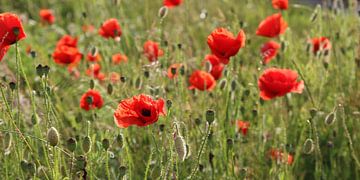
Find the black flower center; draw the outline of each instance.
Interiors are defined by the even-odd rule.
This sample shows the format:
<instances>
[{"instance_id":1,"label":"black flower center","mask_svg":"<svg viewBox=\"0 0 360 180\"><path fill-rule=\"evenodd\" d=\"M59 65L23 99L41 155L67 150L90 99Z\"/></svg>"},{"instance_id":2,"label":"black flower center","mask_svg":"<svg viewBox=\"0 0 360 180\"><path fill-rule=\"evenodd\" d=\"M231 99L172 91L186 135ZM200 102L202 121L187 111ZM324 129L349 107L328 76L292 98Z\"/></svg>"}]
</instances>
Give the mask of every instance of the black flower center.
<instances>
[{"instance_id":1,"label":"black flower center","mask_svg":"<svg viewBox=\"0 0 360 180\"><path fill-rule=\"evenodd\" d=\"M142 108L141 113L144 117L150 117L151 115L151 110L147 109L143 109Z\"/></svg>"}]
</instances>

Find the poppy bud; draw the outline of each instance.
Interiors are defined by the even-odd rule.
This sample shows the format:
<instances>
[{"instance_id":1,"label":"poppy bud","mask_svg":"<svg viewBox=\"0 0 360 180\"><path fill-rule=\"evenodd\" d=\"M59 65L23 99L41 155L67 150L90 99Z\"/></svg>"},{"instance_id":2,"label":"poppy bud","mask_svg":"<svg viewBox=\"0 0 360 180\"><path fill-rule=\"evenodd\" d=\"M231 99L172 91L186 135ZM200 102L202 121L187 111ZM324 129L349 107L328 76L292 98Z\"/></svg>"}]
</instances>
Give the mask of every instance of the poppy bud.
<instances>
[{"instance_id":1,"label":"poppy bud","mask_svg":"<svg viewBox=\"0 0 360 180\"><path fill-rule=\"evenodd\" d=\"M127 168L124 166L120 166L119 169L119 173L120 177L122 177L126 174Z\"/></svg>"},{"instance_id":2,"label":"poppy bud","mask_svg":"<svg viewBox=\"0 0 360 180\"><path fill-rule=\"evenodd\" d=\"M252 111L252 115L255 117L256 117L258 113L257 109L253 109Z\"/></svg>"},{"instance_id":3,"label":"poppy bud","mask_svg":"<svg viewBox=\"0 0 360 180\"><path fill-rule=\"evenodd\" d=\"M90 137L88 136L86 136L83 140L82 146L83 150L84 153L86 154L90 152L91 150L92 142Z\"/></svg>"},{"instance_id":4,"label":"poppy bud","mask_svg":"<svg viewBox=\"0 0 360 180\"><path fill-rule=\"evenodd\" d=\"M70 152L74 152L75 151L77 146L77 142L75 138L69 138L67 141L67 147Z\"/></svg>"},{"instance_id":5,"label":"poppy bud","mask_svg":"<svg viewBox=\"0 0 360 180\"><path fill-rule=\"evenodd\" d=\"M281 50L283 53L286 49L286 47L287 45L285 41L281 41Z\"/></svg>"},{"instance_id":6,"label":"poppy bud","mask_svg":"<svg viewBox=\"0 0 360 180\"><path fill-rule=\"evenodd\" d=\"M212 63L211 65L210 61L206 61L205 64L205 71L207 72L211 72L212 68Z\"/></svg>"},{"instance_id":7,"label":"poppy bud","mask_svg":"<svg viewBox=\"0 0 360 180\"><path fill-rule=\"evenodd\" d=\"M124 83L126 82L126 77L122 76L121 75L120 80L123 84Z\"/></svg>"},{"instance_id":8,"label":"poppy bud","mask_svg":"<svg viewBox=\"0 0 360 180\"><path fill-rule=\"evenodd\" d=\"M203 172L204 168L204 165L200 164L199 165L199 171L202 172Z\"/></svg>"},{"instance_id":9,"label":"poppy bud","mask_svg":"<svg viewBox=\"0 0 360 180\"><path fill-rule=\"evenodd\" d=\"M245 97L248 97L250 94L250 90L249 89L245 89L243 93L244 98Z\"/></svg>"},{"instance_id":10,"label":"poppy bud","mask_svg":"<svg viewBox=\"0 0 360 180\"><path fill-rule=\"evenodd\" d=\"M159 127L160 132L163 132L165 127L165 125L164 124L160 124Z\"/></svg>"},{"instance_id":11,"label":"poppy bud","mask_svg":"<svg viewBox=\"0 0 360 180\"><path fill-rule=\"evenodd\" d=\"M34 114L31 116L31 121L33 126L34 125L38 123L38 118L36 114Z\"/></svg>"},{"instance_id":12,"label":"poppy bud","mask_svg":"<svg viewBox=\"0 0 360 180\"><path fill-rule=\"evenodd\" d=\"M106 138L102 140L102 147L105 148L103 149L107 151L108 150L110 146L110 142L108 138L107 140Z\"/></svg>"},{"instance_id":13,"label":"poppy bud","mask_svg":"<svg viewBox=\"0 0 360 180\"><path fill-rule=\"evenodd\" d=\"M147 79L148 78L150 77L150 72L146 70L145 72L144 70L144 75Z\"/></svg>"},{"instance_id":14,"label":"poppy bud","mask_svg":"<svg viewBox=\"0 0 360 180\"><path fill-rule=\"evenodd\" d=\"M141 77L138 77L135 82L135 87L136 89L140 89L142 84L142 82L140 78Z\"/></svg>"},{"instance_id":15,"label":"poppy bud","mask_svg":"<svg viewBox=\"0 0 360 180\"><path fill-rule=\"evenodd\" d=\"M172 106L172 102L169 98L166 102L167 109L170 109Z\"/></svg>"},{"instance_id":16,"label":"poppy bud","mask_svg":"<svg viewBox=\"0 0 360 180\"><path fill-rule=\"evenodd\" d=\"M334 111L330 113L325 117L325 124L330 125L334 123L336 119L336 111Z\"/></svg>"},{"instance_id":17,"label":"poppy bud","mask_svg":"<svg viewBox=\"0 0 360 180\"><path fill-rule=\"evenodd\" d=\"M31 57L34 58L38 55L37 54L36 51L31 50L30 53Z\"/></svg>"},{"instance_id":18,"label":"poppy bud","mask_svg":"<svg viewBox=\"0 0 360 180\"><path fill-rule=\"evenodd\" d=\"M162 19L166 17L168 13L168 8L165 6L164 6L160 8L158 12L158 16Z\"/></svg>"},{"instance_id":19,"label":"poppy bud","mask_svg":"<svg viewBox=\"0 0 360 180\"><path fill-rule=\"evenodd\" d=\"M116 141L120 148L124 148L123 147L124 142L123 144L123 138L122 134L118 134L116 138Z\"/></svg>"},{"instance_id":20,"label":"poppy bud","mask_svg":"<svg viewBox=\"0 0 360 180\"><path fill-rule=\"evenodd\" d=\"M195 124L199 126L200 124L201 126L201 122L202 122L200 118L196 118L195 120Z\"/></svg>"},{"instance_id":21,"label":"poppy bud","mask_svg":"<svg viewBox=\"0 0 360 180\"><path fill-rule=\"evenodd\" d=\"M215 119L215 111L210 109L206 111L206 120L209 124L210 125Z\"/></svg>"},{"instance_id":22,"label":"poppy bud","mask_svg":"<svg viewBox=\"0 0 360 180\"><path fill-rule=\"evenodd\" d=\"M10 88L13 92L17 87L15 82L14 82L10 82L9 85Z\"/></svg>"},{"instance_id":23,"label":"poppy bud","mask_svg":"<svg viewBox=\"0 0 360 180\"><path fill-rule=\"evenodd\" d=\"M313 108L312 107L309 111L311 118L314 118L316 115L318 111L316 110L318 109Z\"/></svg>"},{"instance_id":24,"label":"poppy bud","mask_svg":"<svg viewBox=\"0 0 360 180\"><path fill-rule=\"evenodd\" d=\"M185 66L181 66L180 69L180 73L182 76L185 75Z\"/></svg>"},{"instance_id":25,"label":"poppy bud","mask_svg":"<svg viewBox=\"0 0 360 180\"><path fill-rule=\"evenodd\" d=\"M178 135L174 140L175 148L179 158L182 161L184 161L187 153L186 150L186 144L184 138L180 135Z\"/></svg>"},{"instance_id":26,"label":"poppy bud","mask_svg":"<svg viewBox=\"0 0 360 180\"><path fill-rule=\"evenodd\" d=\"M226 79L222 79L219 84L220 90L224 90L226 86L227 82L227 80Z\"/></svg>"},{"instance_id":27,"label":"poppy bud","mask_svg":"<svg viewBox=\"0 0 360 180\"><path fill-rule=\"evenodd\" d=\"M232 80L231 85L231 90L232 92L236 90L237 83L236 80Z\"/></svg>"},{"instance_id":28,"label":"poppy bud","mask_svg":"<svg viewBox=\"0 0 360 180\"><path fill-rule=\"evenodd\" d=\"M28 164L29 163L25 160L21 160L20 165L21 169L25 172L27 172Z\"/></svg>"},{"instance_id":29,"label":"poppy bud","mask_svg":"<svg viewBox=\"0 0 360 180\"><path fill-rule=\"evenodd\" d=\"M58 145L59 141L59 134L56 128L52 127L48 130L47 135L47 139L50 145L54 147L54 146Z\"/></svg>"},{"instance_id":30,"label":"poppy bud","mask_svg":"<svg viewBox=\"0 0 360 180\"><path fill-rule=\"evenodd\" d=\"M306 140L303 146L303 152L306 154L311 154L313 152L314 148L314 144L312 139L306 139Z\"/></svg>"},{"instance_id":31,"label":"poppy bud","mask_svg":"<svg viewBox=\"0 0 360 180\"><path fill-rule=\"evenodd\" d=\"M86 162L86 157L82 155L81 155L77 157L76 156L76 160L75 165L76 169L80 169L81 170L85 169L87 161Z\"/></svg>"},{"instance_id":32,"label":"poppy bud","mask_svg":"<svg viewBox=\"0 0 360 180\"><path fill-rule=\"evenodd\" d=\"M94 89L95 84L93 79L91 79L90 82L90 89Z\"/></svg>"},{"instance_id":33,"label":"poppy bud","mask_svg":"<svg viewBox=\"0 0 360 180\"><path fill-rule=\"evenodd\" d=\"M108 84L107 88L107 92L110 96L111 95L113 91L113 87L112 84Z\"/></svg>"},{"instance_id":34,"label":"poppy bud","mask_svg":"<svg viewBox=\"0 0 360 180\"><path fill-rule=\"evenodd\" d=\"M232 148L234 143L233 141L234 140L230 138L228 139L227 139L226 143L227 141L227 144L228 148Z\"/></svg>"}]
</instances>

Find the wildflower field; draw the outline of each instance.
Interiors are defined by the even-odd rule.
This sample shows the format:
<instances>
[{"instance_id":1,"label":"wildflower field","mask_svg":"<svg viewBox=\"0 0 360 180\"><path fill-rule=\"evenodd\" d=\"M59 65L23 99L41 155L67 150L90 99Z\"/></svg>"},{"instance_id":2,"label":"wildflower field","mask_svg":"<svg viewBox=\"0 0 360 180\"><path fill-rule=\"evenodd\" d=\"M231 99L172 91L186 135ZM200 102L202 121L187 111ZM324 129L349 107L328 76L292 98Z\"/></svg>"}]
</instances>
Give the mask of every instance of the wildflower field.
<instances>
[{"instance_id":1,"label":"wildflower field","mask_svg":"<svg viewBox=\"0 0 360 180\"><path fill-rule=\"evenodd\" d=\"M0 179L175 179L360 179L360 18L357 11L358 0L347 0L346 6L338 6L342 1L323 0L324 5L310 6L294 0L70 0L0 0Z\"/></svg>"}]
</instances>

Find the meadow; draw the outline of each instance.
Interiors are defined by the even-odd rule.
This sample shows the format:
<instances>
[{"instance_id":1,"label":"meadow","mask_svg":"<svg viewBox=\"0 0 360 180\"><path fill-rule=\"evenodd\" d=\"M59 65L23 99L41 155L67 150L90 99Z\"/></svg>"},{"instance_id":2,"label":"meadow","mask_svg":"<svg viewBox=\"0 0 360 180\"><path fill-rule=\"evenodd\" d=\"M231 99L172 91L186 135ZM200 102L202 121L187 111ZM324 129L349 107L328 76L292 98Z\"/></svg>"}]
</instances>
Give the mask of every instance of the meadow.
<instances>
[{"instance_id":1,"label":"meadow","mask_svg":"<svg viewBox=\"0 0 360 180\"><path fill-rule=\"evenodd\" d=\"M348 9L330 9L321 5L310 6L289 0L288 7L277 6L268 0L64 0L0 0L0 179L222 179L360 179L360 18L356 10L357 0L350 0ZM269 23L264 19L271 16Z\"/></svg>"}]
</instances>

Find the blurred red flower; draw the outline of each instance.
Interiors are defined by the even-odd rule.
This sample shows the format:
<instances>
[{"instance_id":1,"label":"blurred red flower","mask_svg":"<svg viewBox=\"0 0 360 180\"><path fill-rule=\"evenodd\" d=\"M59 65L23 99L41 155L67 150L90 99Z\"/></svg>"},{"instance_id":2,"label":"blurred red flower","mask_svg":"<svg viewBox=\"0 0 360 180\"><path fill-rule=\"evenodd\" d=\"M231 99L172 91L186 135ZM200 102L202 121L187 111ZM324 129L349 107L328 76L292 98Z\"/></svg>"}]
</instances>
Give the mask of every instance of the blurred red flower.
<instances>
[{"instance_id":1,"label":"blurred red flower","mask_svg":"<svg viewBox=\"0 0 360 180\"><path fill-rule=\"evenodd\" d=\"M85 32L90 32L90 33L94 31L95 29L96 28L92 25L83 25L82 27L82 31Z\"/></svg>"},{"instance_id":2,"label":"blurred red flower","mask_svg":"<svg viewBox=\"0 0 360 180\"><path fill-rule=\"evenodd\" d=\"M316 38L312 38L310 41L312 45L312 50L315 55L318 51L325 50L330 50L332 47L331 43L329 39L325 37L314 37Z\"/></svg>"},{"instance_id":3,"label":"blurred red flower","mask_svg":"<svg viewBox=\"0 0 360 180\"><path fill-rule=\"evenodd\" d=\"M202 64L205 65L206 62L210 62L211 66L210 74L214 77L215 80L217 80L221 78L224 67L225 67L224 64L222 64L220 59L216 56L211 54L207 55L206 55Z\"/></svg>"},{"instance_id":4,"label":"blurred red flower","mask_svg":"<svg viewBox=\"0 0 360 180\"><path fill-rule=\"evenodd\" d=\"M120 81L120 75L116 72L112 72L111 71L110 76L109 78L111 82L115 84L116 83Z\"/></svg>"},{"instance_id":5,"label":"blurred red flower","mask_svg":"<svg viewBox=\"0 0 360 180\"><path fill-rule=\"evenodd\" d=\"M121 128L125 128L132 125L136 125L141 127L149 125L157 122L160 115L166 115L164 108L164 100L161 98L157 100L152 99L152 97L144 94L140 94L131 98L123 100L120 103L114 114L114 119L117 126Z\"/></svg>"},{"instance_id":6,"label":"blurred red flower","mask_svg":"<svg viewBox=\"0 0 360 180\"><path fill-rule=\"evenodd\" d=\"M302 81L297 81L298 76L297 72L287 69L268 68L270 69L265 70L258 80L258 84L260 91L260 97L264 100L269 100L278 97L283 96L288 93L292 92L297 93L302 93L302 92L304 88L304 82Z\"/></svg>"},{"instance_id":7,"label":"blurred red flower","mask_svg":"<svg viewBox=\"0 0 360 180\"><path fill-rule=\"evenodd\" d=\"M262 45L261 50L261 55L263 59L263 63L266 64L268 64L277 54L278 50L281 46L277 42L273 41L270 41Z\"/></svg>"},{"instance_id":8,"label":"blurred red flower","mask_svg":"<svg viewBox=\"0 0 360 180\"><path fill-rule=\"evenodd\" d=\"M80 107L85 110L88 111L91 109L97 108L100 109L103 105L103 100L100 93L98 91L94 90L89 90L84 94L82 96L80 102Z\"/></svg>"},{"instance_id":9,"label":"blurred red flower","mask_svg":"<svg viewBox=\"0 0 360 180\"><path fill-rule=\"evenodd\" d=\"M288 163L286 164L291 165L293 163L294 159L292 155L291 154L283 153L283 151L281 150L272 148L271 150L270 148L269 154L271 159L276 161L280 163Z\"/></svg>"},{"instance_id":10,"label":"blurred red flower","mask_svg":"<svg viewBox=\"0 0 360 180\"><path fill-rule=\"evenodd\" d=\"M55 21L55 16L53 15L53 11L49 9L41 9L39 13L39 14L41 18L42 22L45 22L49 24L53 24Z\"/></svg>"},{"instance_id":11,"label":"blurred red flower","mask_svg":"<svg viewBox=\"0 0 360 180\"><path fill-rule=\"evenodd\" d=\"M239 132L240 130L245 137L247 134L248 129L250 126L250 122L239 120L238 120L236 124L237 124L237 128Z\"/></svg>"},{"instance_id":12,"label":"blurred red flower","mask_svg":"<svg viewBox=\"0 0 360 180\"><path fill-rule=\"evenodd\" d=\"M90 76L95 77L100 73L101 67L98 63L94 63L96 64L91 64L87 70L86 71L86 75Z\"/></svg>"},{"instance_id":13,"label":"blurred red flower","mask_svg":"<svg viewBox=\"0 0 360 180\"><path fill-rule=\"evenodd\" d=\"M87 60L91 62L97 62L101 60L101 57L99 53L97 52L96 52L93 54L92 52L88 52L87 56Z\"/></svg>"},{"instance_id":14,"label":"blurred red flower","mask_svg":"<svg viewBox=\"0 0 360 180\"><path fill-rule=\"evenodd\" d=\"M207 39L207 43L213 54L220 58L221 62L225 64L228 64L229 60L230 57L234 56L238 53L239 49L245 46L245 42L246 38L244 31L242 30L241 29L236 38L231 32L230 32L224 28L217 28L209 35Z\"/></svg>"},{"instance_id":15,"label":"blurred red flower","mask_svg":"<svg viewBox=\"0 0 360 180\"><path fill-rule=\"evenodd\" d=\"M102 25L99 30L99 34L105 38L113 38L120 37L122 33L122 31L118 21L114 18L113 18L106 20Z\"/></svg>"},{"instance_id":16,"label":"blurred red flower","mask_svg":"<svg viewBox=\"0 0 360 180\"><path fill-rule=\"evenodd\" d=\"M6 46L1 48L0 46L0 63L2 59L7 52L10 47L11 46Z\"/></svg>"},{"instance_id":17,"label":"blurred red flower","mask_svg":"<svg viewBox=\"0 0 360 180\"><path fill-rule=\"evenodd\" d=\"M179 6L182 2L182 0L164 0L163 3L163 5L169 8L176 7L174 6Z\"/></svg>"},{"instance_id":18,"label":"blurred red flower","mask_svg":"<svg viewBox=\"0 0 360 180\"><path fill-rule=\"evenodd\" d=\"M167 72L167 76L171 79L176 78L178 75L179 69L181 68L182 64L178 63L174 63L176 64L172 64L168 69Z\"/></svg>"},{"instance_id":19,"label":"blurred red flower","mask_svg":"<svg viewBox=\"0 0 360 180\"><path fill-rule=\"evenodd\" d=\"M112 57L112 63L116 65L122 63L126 63L128 61L128 57L125 55L118 53L116 55L115 53Z\"/></svg>"},{"instance_id":20,"label":"blurred red flower","mask_svg":"<svg viewBox=\"0 0 360 180\"><path fill-rule=\"evenodd\" d=\"M286 30L288 26L284 19L282 17L281 13L276 13L268 17L260 23L256 32L256 35L273 38L271 37L276 37L284 33L285 33Z\"/></svg>"},{"instance_id":21,"label":"blurred red flower","mask_svg":"<svg viewBox=\"0 0 360 180\"><path fill-rule=\"evenodd\" d=\"M279 9L284 10L288 9L288 0L272 0L272 5L274 8L275 9Z\"/></svg>"},{"instance_id":22,"label":"blurred red flower","mask_svg":"<svg viewBox=\"0 0 360 180\"><path fill-rule=\"evenodd\" d=\"M189 79L190 85L189 89L195 89L195 88L202 91L207 90L207 91L211 91L215 88L216 84L216 82L214 78L211 74L204 71L197 70L193 72Z\"/></svg>"},{"instance_id":23,"label":"blurred red flower","mask_svg":"<svg viewBox=\"0 0 360 180\"><path fill-rule=\"evenodd\" d=\"M58 41L56 46L58 47L66 45L65 46L73 47L76 48L77 46L77 40L79 40L75 37L73 37L69 35L63 35L65 36L61 36L63 37Z\"/></svg>"},{"instance_id":24,"label":"blurred red flower","mask_svg":"<svg viewBox=\"0 0 360 180\"><path fill-rule=\"evenodd\" d=\"M75 66L81 60L82 56L82 55L78 50L77 48L72 47L64 45L56 48L55 51L52 56L56 64L67 65Z\"/></svg>"},{"instance_id":25,"label":"blurred red flower","mask_svg":"<svg viewBox=\"0 0 360 180\"><path fill-rule=\"evenodd\" d=\"M78 79L80 76L80 72L76 69L77 68L73 66L69 66L67 69L70 74L71 75L76 79Z\"/></svg>"},{"instance_id":26,"label":"blurred red flower","mask_svg":"<svg viewBox=\"0 0 360 180\"><path fill-rule=\"evenodd\" d=\"M162 51L159 47L159 44L153 41L149 41L151 40L144 42L143 50L144 54L148 59L151 62L157 61L159 57L163 55L163 49Z\"/></svg>"}]
</instances>

